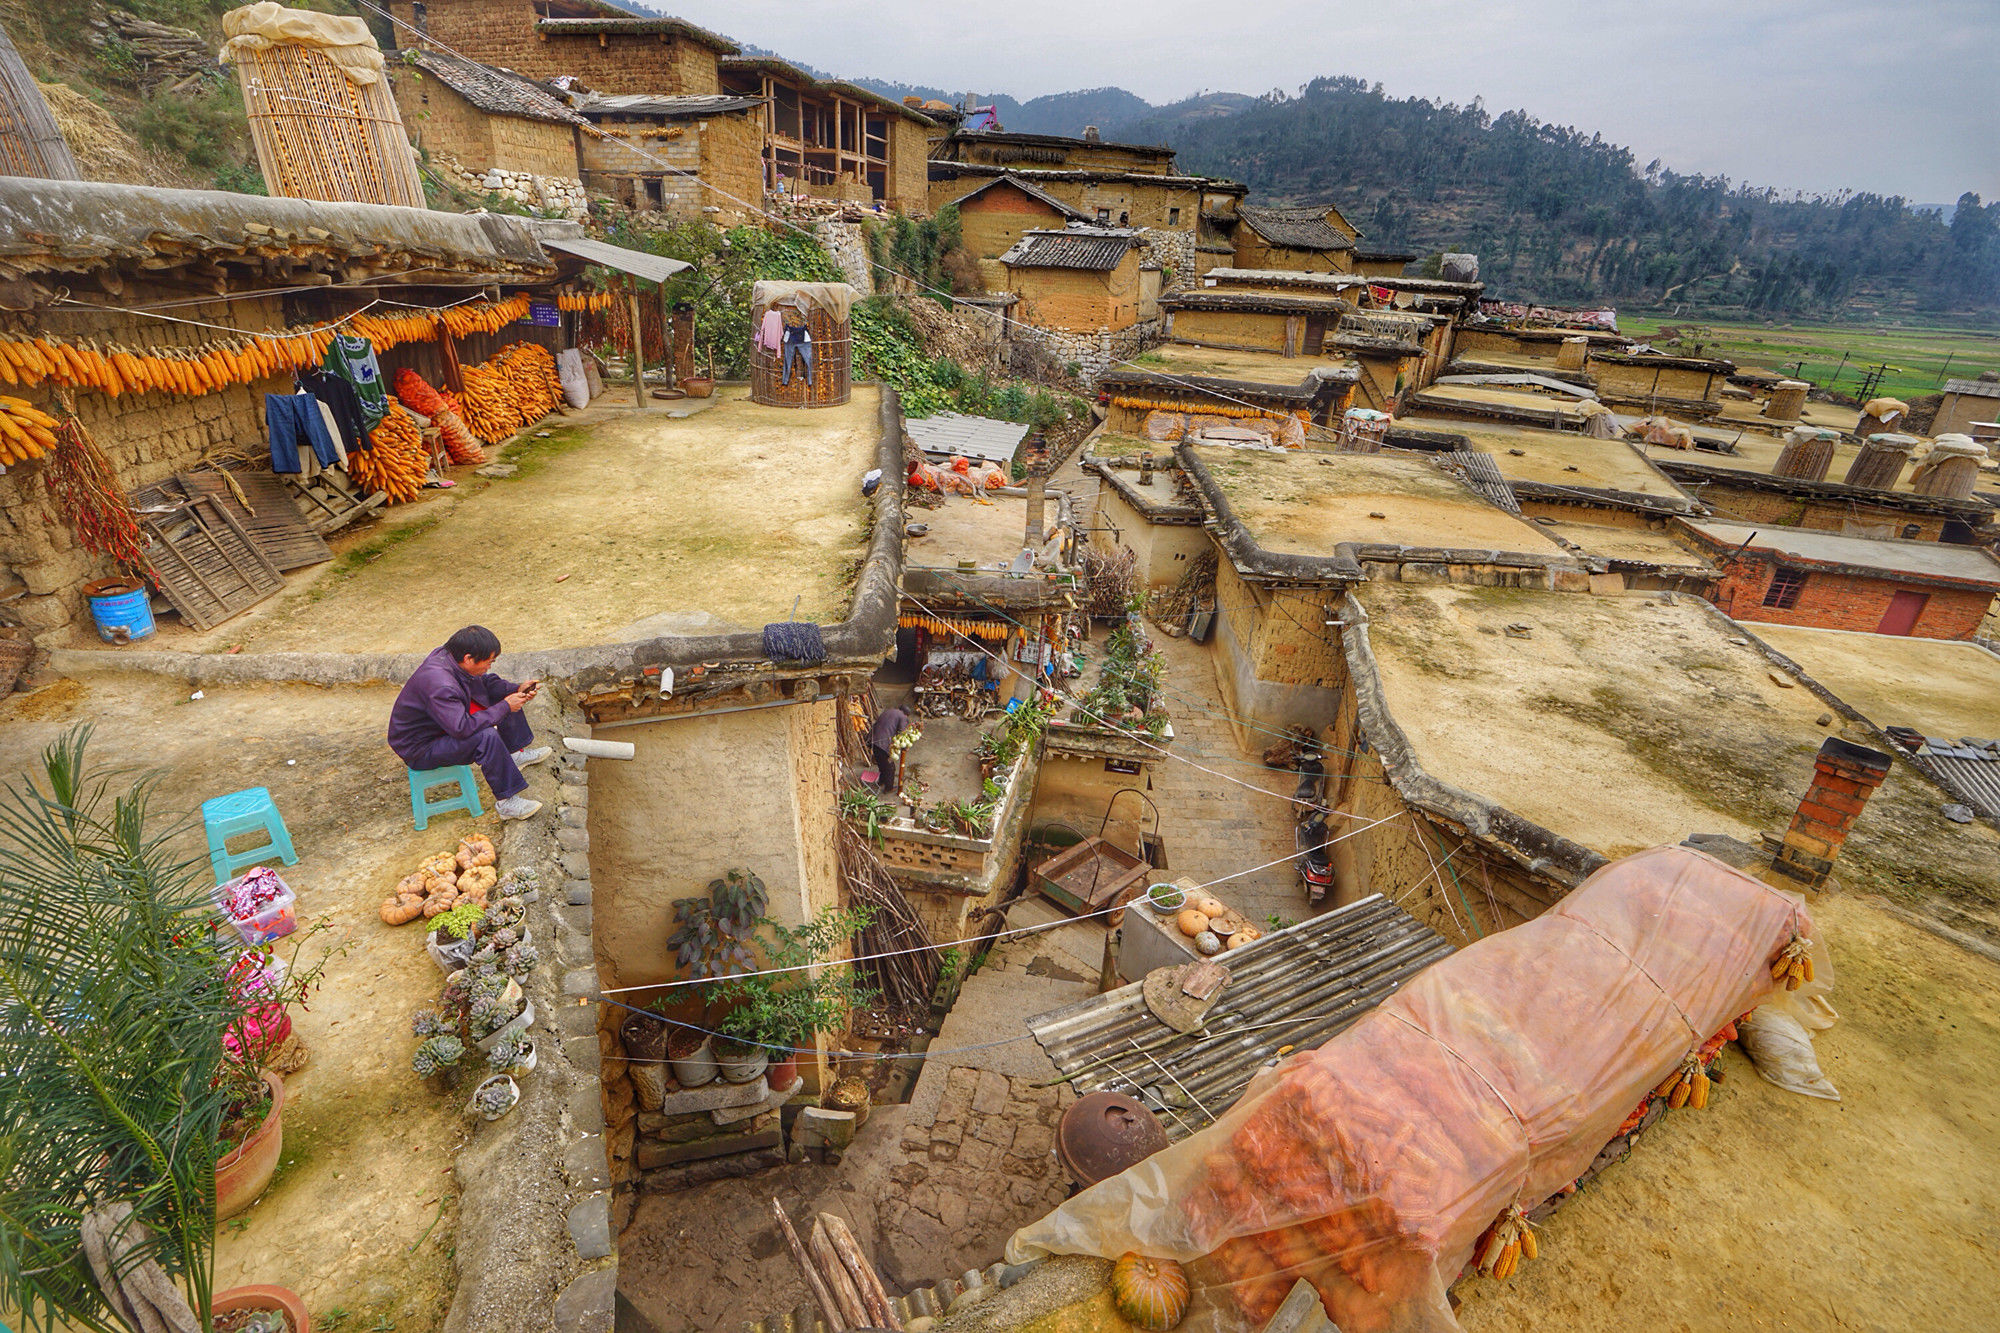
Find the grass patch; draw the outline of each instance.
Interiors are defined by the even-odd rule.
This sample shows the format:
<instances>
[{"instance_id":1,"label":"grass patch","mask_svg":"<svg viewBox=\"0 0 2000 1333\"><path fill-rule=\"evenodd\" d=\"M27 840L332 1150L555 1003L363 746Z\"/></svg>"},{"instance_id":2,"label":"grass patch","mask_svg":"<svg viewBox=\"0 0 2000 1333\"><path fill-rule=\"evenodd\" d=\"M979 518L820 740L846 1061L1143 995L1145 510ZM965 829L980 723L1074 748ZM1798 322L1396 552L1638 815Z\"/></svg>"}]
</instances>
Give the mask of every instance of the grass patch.
<instances>
[{"instance_id":1,"label":"grass patch","mask_svg":"<svg viewBox=\"0 0 2000 1333\"><path fill-rule=\"evenodd\" d=\"M504 462L518 469L511 477L501 480L518 481L530 479L550 462L564 453L589 439L589 433L580 426L564 426L551 429L546 437L538 435L530 436L504 456Z\"/></svg>"},{"instance_id":2,"label":"grass patch","mask_svg":"<svg viewBox=\"0 0 2000 1333\"><path fill-rule=\"evenodd\" d=\"M1719 322L1692 317L1676 319L1621 317L1621 329L1633 337L1652 338L1664 328L1705 329L1715 336L1704 340L1704 355L1725 357L1744 367L1754 367L1807 379L1818 386L1852 394L1869 368L1885 363L1891 368L1873 392L1906 399L1940 391L1946 378L1974 378L1982 370L2000 368L2000 350L1991 331L1930 327L1858 326L1804 323Z\"/></svg>"},{"instance_id":3,"label":"grass patch","mask_svg":"<svg viewBox=\"0 0 2000 1333\"><path fill-rule=\"evenodd\" d=\"M387 530L344 552L335 559L326 579L321 580L322 587L331 582L351 577L395 548L429 532L441 522L445 515L438 513Z\"/></svg>"}]
</instances>

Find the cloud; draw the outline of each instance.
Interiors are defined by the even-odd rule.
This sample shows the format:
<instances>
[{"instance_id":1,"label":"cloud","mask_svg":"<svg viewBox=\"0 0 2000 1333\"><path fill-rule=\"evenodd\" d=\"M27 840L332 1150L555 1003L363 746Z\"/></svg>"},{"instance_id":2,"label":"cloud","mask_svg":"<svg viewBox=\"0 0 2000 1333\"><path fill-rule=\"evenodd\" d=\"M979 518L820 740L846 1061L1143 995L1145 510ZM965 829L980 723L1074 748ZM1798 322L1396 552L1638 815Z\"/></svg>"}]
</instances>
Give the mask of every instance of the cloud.
<instances>
[{"instance_id":1,"label":"cloud","mask_svg":"<svg viewBox=\"0 0 2000 1333\"><path fill-rule=\"evenodd\" d=\"M1218 6L1209 0L1013 0L996 6L908 0L820 0L812 5L761 0L657 0L660 8L832 73L1019 97L1115 84L1159 104L1203 90L1292 90L1320 75L1349 75L1383 83L1387 94L1462 103L1481 96L1490 111L1518 108L1630 147L1641 164L1657 156L1669 168L1784 189L1873 191L1923 202L1951 202L1965 189L2000 198L2000 163L1990 91L1990 53L2000 45L2000 7L1989 0L1908 0L1890 9L1875 0L1685 0L1669 5L1622 0L1375 1L1269 0L1258 6Z\"/></svg>"}]
</instances>

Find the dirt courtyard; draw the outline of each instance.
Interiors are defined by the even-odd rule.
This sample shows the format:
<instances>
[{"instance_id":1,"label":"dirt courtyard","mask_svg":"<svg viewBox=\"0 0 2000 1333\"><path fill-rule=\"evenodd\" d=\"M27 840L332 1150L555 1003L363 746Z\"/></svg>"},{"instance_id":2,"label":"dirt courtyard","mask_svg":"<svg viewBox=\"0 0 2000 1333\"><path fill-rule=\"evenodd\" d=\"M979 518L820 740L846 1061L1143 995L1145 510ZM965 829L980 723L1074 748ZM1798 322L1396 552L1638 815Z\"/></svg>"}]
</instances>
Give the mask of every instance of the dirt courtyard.
<instances>
[{"instance_id":1,"label":"dirt courtyard","mask_svg":"<svg viewBox=\"0 0 2000 1333\"><path fill-rule=\"evenodd\" d=\"M1617 1165L1548 1221L1541 1234L1541 1257L1503 1284L1477 1278L1457 1288L1466 1333L1557 1327L1571 1333L1791 1330L1991 1330L2000 1288L2000 993L1995 965L1889 915L1868 899L1831 895L1811 909L1837 960L1833 1004L1842 1018L1814 1041L1822 1067L1843 1098L1837 1103L1792 1094L1760 1079L1734 1044L1718 1063L1727 1075L1705 1111L1670 1113Z\"/></svg>"},{"instance_id":2,"label":"dirt courtyard","mask_svg":"<svg viewBox=\"0 0 2000 1333\"><path fill-rule=\"evenodd\" d=\"M847 405L805 412L752 405L742 387L723 387L718 401L698 410L656 404L645 412L597 404L576 419L551 418L545 437L533 431L503 458L520 472L497 480L465 474L447 500L389 512L384 523L342 548L332 564L293 578L286 594L186 645L212 651L426 651L469 618L486 625L511 649L554 648L619 642L665 632L711 633L794 618L832 624L848 614L854 566L866 549L871 502L861 495L861 476L875 464L880 436L879 389L861 385Z\"/></svg>"},{"instance_id":3,"label":"dirt courtyard","mask_svg":"<svg viewBox=\"0 0 2000 1333\"><path fill-rule=\"evenodd\" d=\"M167 773L153 800L157 817L192 816L176 846L207 869L198 805L208 797L260 784L271 791L302 861L278 869L297 894L301 931L318 922L327 927L304 947L308 961L330 948L342 950L306 1009L293 1008L294 1030L310 1046L310 1062L288 1077L282 1154L275 1182L249 1211L219 1227L214 1274L216 1289L247 1283L288 1285L307 1301L317 1327L425 1333L440 1326L451 1299L457 1210L452 1158L467 1133L459 1099L429 1092L409 1070L411 1014L433 1001L442 978L424 951L420 925L388 928L376 913L386 889L424 855L450 849L473 828L499 835L492 809L477 824L462 814L439 816L422 835L412 828L403 767L379 739L394 689L210 685L196 701L184 684L154 676L106 673L62 682L0 702L0 780L12 783L36 767L41 750L76 722L94 724L88 755L98 765ZM545 768L529 770L537 796L551 783Z\"/></svg>"}]
</instances>

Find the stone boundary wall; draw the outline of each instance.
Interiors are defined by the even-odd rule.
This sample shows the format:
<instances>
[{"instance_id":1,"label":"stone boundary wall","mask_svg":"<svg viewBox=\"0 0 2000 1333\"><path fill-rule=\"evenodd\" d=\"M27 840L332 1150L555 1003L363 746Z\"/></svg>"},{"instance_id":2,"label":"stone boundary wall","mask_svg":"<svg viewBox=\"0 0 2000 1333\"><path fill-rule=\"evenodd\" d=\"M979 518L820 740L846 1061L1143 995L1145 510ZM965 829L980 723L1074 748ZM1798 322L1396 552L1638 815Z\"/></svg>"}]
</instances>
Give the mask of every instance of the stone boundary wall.
<instances>
[{"instance_id":1,"label":"stone boundary wall","mask_svg":"<svg viewBox=\"0 0 2000 1333\"><path fill-rule=\"evenodd\" d=\"M1085 389L1093 389L1100 377L1163 341L1162 324L1158 319L1138 323L1116 332L1101 329L1094 333L1077 333L1014 323L1009 340L1016 345L1027 344L1062 367L1076 366L1075 373Z\"/></svg>"},{"instance_id":2,"label":"stone boundary wall","mask_svg":"<svg viewBox=\"0 0 2000 1333\"><path fill-rule=\"evenodd\" d=\"M511 1115L477 1127L453 1165L461 1204L455 1254L457 1285L443 1333L477 1333L500 1328L578 1333L611 1333L617 1274L608 1165L603 1131L588 836L583 824L588 802L588 771L583 757L560 751L553 760L560 786L554 808L532 819L507 823L501 839L501 865L534 868L541 881L528 913L544 962L523 984L536 1006L537 1069L522 1081L522 1100ZM556 686L547 693L558 713L549 731L557 735L588 730L575 701Z\"/></svg>"},{"instance_id":3,"label":"stone boundary wall","mask_svg":"<svg viewBox=\"0 0 2000 1333\"><path fill-rule=\"evenodd\" d=\"M826 219L813 224L811 230L815 238L840 267L846 281L864 298L875 294L874 267L863 223L833 219Z\"/></svg>"},{"instance_id":4,"label":"stone boundary wall","mask_svg":"<svg viewBox=\"0 0 2000 1333\"><path fill-rule=\"evenodd\" d=\"M536 174L490 167L483 170L468 168L455 155L440 153L435 160L442 174L476 197L491 193L527 207L581 221L588 216L588 199L584 184L579 177Z\"/></svg>"}]
</instances>

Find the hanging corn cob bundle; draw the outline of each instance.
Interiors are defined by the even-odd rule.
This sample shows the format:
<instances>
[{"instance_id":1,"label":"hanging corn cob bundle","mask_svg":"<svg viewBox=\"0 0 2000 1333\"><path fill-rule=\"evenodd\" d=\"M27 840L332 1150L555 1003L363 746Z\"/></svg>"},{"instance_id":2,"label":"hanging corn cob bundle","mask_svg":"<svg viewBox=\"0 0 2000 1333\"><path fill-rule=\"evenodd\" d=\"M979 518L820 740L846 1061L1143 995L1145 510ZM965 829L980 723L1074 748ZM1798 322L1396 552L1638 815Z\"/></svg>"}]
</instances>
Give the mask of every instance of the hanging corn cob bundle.
<instances>
[{"instance_id":1,"label":"hanging corn cob bundle","mask_svg":"<svg viewBox=\"0 0 2000 1333\"><path fill-rule=\"evenodd\" d=\"M438 314L446 331L454 338L462 338L474 332L491 334L508 324L519 320L528 314L530 301L527 295L521 294L497 303L482 300L448 308Z\"/></svg>"},{"instance_id":2,"label":"hanging corn cob bundle","mask_svg":"<svg viewBox=\"0 0 2000 1333\"><path fill-rule=\"evenodd\" d=\"M197 347L135 352L119 344L52 338L0 338L0 383L32 386L44 383L95 389L110 396L151 391L198 395L283 374L305 365L318 364L333 333L326 328L289 334L250 336L219 340Z\"/></svg>"},{"instance_id":3,"label":"hanging corn cob bundle","mask_svg":"<svg viewBox=\"0 0 2000 1333\"><path fill-rule=\"evenodd\" d=\"M516 402L527 422L537 421L557 410L562 402L562 391L553 356L540 343L520 342L505 348L486 364L499 369L514 389Z\"/></svg>"},{"instance_id":4,"label":"hanging corn cob bundle","mask_svg":"<svg viewBox=\"0 0 2000 1333\"><path fill-rule=\"evenodd\" d=\"M435 341L439 328L438 317L430 311L414 311L385 316L363 314L353 317L347 325L352 332L369 339L379 352L404 343Z\"/></svg>"},{"instance_id":5,"label":"hanging corn cob bundle","mask_svg":"<svg viewBox=\"0 0 2000 1333\"><path fill-rule=\"evenodd\" d=\"M73 403L60 393L57 401L64 415L54 429L55 443L49 451L42 474L54 504L71 521L83 550L113 559L129 572L150 577L152 568L143 551L140 529L128 496L117 480L116 470L74 414Z\"/></svg>"},{"instance_id":6,"label":"hanging corn cob bundle","mask_svg":"<svg viewBox=\"0 0 2000 1333\"><path fill-rule=\"evenodd\" d=\"M1477 1270L1497 1280L1503 1280L1513 1275L1522 1260L1538 1259L1538 1245L1532 1229L1520 1207L1513 1204L1501 1214L1482 1236L1475 1250Z\"/></svg>"},{"instance_id":7,"label":"hanging corn cob bundle","mask_svg":"<svg viewBox=\"0 0 2000 1333\"><path fill-rule=\"evenodd\" d=\"M445 395L435 390L412 370L405 368L395 376L394 389L398 400L409 409L430 419L437 428L451 462L460 466L486 462L486 456L470 432L454 403Z\"/></svg>"},{"instance_id":8,"label":"hanging corn cob bundle","mask_svg":"<svg viewBox=\"0 0 2000 1333\"><path fill-rule=\"evenodd\" d=\"M1813 981L1815 973L1810 951L1812 940L1795 935L1771 965L1771 977L1774 982L1782 982L1788 991L1797 991L1802 984Z\"/></svg>"},{"instance_id":9,"label":"hanging corn cob bundle","mask_svg":"<svg viewBox=\"0 0 2000 1333\"><path fill-rule=\"evenodd\" d=\"M498 444L512 437L523 423L523 415L515 400L513 388L506 377L488 363L463 368L464 391L460 399L464 409L464 419L474 434L489 444Z\"/></svg>"},{"instance_id":10,"label":"hanging corn cob bundle","mask_svg":"<svg viewBox=\"0 0 2000 1333\"><path fill-rule=\"evenodd\" d=\"M390 503L407 502L419 497L428 475L430 454L417 424L399 404L390 403L387 414L370 434L371 448L350 453L347 465L348 474L369 493L386 495Z\"/></svg>"},{"instance_id":11,"label":"hanging corn cob bundle","mask_svg":"<svg viewBox=\"0 0 2000 1333\"><path fill-rule=\"evenodd\" d=\"M614 299L608 292L588 292L586 293L560 293L557 300L558 309L567 312L599 311L610 307Z\"/></svg>"},{"instance_id":12,"label":"hanging corn cob bundle","mask_svg":"<svg viewBox=\"0 0 2000 1333\"><path fill-rule=\"evenodd\" d=\"M16 397L0 395L0 464L14 464L41 457L58 446L58 420L24 400Z\"/></svg>"}]
</instances>

